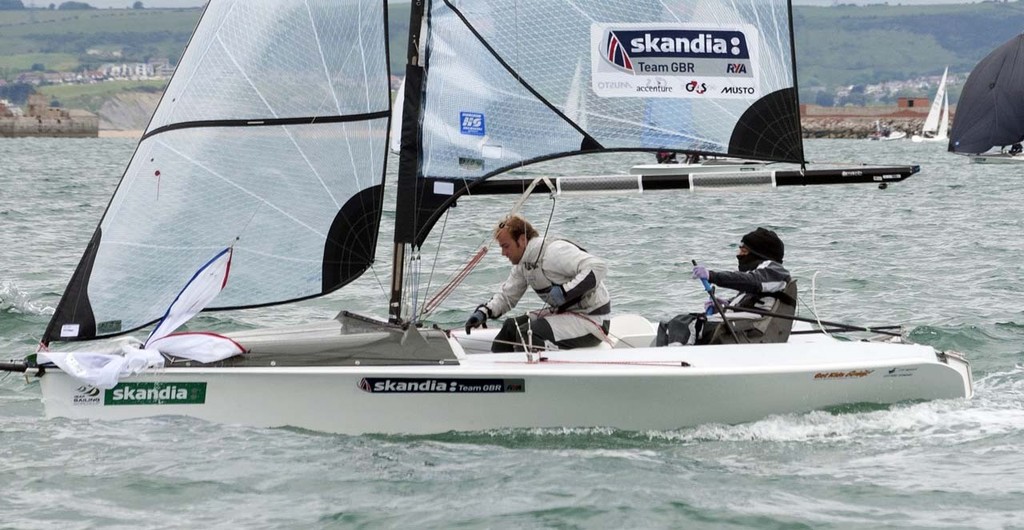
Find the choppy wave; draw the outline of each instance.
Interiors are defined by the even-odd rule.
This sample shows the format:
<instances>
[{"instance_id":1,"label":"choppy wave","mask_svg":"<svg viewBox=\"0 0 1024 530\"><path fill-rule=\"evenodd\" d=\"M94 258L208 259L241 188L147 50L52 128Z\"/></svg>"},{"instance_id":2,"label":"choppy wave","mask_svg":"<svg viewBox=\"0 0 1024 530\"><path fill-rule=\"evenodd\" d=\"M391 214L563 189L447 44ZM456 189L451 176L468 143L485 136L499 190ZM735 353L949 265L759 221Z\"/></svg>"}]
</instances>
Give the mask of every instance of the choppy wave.
<instances>
[{"instance_id":1,"label":"choppy wave","mask_svg":"<svg viewBox=\"0 0 1024 530\"><path fill-rule=\"evenodd\" d=\"M53 315L54 308L33 300L28 294L19 289L14 281L5 280L0 282L0 312L9 312L32 315Z\"/></svg>"}]
</instances>

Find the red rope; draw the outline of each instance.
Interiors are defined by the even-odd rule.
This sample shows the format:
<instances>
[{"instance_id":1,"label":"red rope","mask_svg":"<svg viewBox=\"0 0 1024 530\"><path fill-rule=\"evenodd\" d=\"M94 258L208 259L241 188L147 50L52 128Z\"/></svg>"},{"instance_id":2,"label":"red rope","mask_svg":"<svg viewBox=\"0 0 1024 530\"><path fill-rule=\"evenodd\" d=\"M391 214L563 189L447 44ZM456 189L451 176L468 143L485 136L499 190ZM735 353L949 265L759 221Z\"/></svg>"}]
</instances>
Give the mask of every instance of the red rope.
<instances>
[{"instance_id":1,"label":"red rope","mask_svg":"<svg viewBox=\"0 0 1024 530\"><path fill-rule=\"evenodd\" d=\"M425 304L421 314L426 314L435 310L440 303L444 301L481 261L488 250L488 246L482 246L476 253L450 281L433 297Z\"/></svg>"}]
</instances>

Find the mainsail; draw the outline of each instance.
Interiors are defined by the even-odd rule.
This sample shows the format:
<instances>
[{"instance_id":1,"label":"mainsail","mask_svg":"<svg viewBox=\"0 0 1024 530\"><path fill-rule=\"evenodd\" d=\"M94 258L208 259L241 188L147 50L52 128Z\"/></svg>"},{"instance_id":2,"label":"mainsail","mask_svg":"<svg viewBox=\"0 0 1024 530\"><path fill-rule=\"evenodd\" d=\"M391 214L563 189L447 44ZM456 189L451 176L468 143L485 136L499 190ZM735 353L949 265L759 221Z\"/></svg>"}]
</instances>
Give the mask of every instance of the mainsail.
<instances>
[{"instance_id":1,"label":"mainsail","mask_svg":"<svg viewBox=\"0 0 1024 530\"><path fill-rule=\"evenodd\" d=\"M421 23L430 27L424 46L412 49L405 100L412 92L423 96L406 107L404 129L419 135L419 141L407 149L419 151L419 157L405 156L399 179L425 178L412 193L399 192L399 226L410 226L396 241L418 244L452 197L497 174L528 163L586 152L629 150L671 150L800 163L804 161L799 119L789 1L779 0L710 1L706 0L573 0L481 0L466 2L430 1ZM408 214L414 219L406 223L401 217ZM413 198L403 205L403 195Z\"/></svg>"},{"instance_id":2,"label":"mainsail","mask_svg":"<svg viewBox=\"0 0 1024 530\"><path fill-rule=\"evenodd\" d=\"M230 282L216 300L214 309L252 307L323 295L353 280L368 268L373 259L381 211L390 109L385 0L280 2L261 0L227 0L209 2L153 117L47 329L43 342L86 339L132 331L157 320L197 269L221 248L232 247L234 255Z\"/></svg>"},{"instance_id":3,"label":"mainsail","mask_svg":"<svg viewBox=\"0 0 1024 530\"><path fill-rule=\"evenodd\" d=\"M971 72L964 86L957 104L956 116L950 132L949 151L957 153L972 154L983 153L995 146L1007 146L1024 140L1024 33L1010 39L979 62Z\"/></svg>"}]
</instances>

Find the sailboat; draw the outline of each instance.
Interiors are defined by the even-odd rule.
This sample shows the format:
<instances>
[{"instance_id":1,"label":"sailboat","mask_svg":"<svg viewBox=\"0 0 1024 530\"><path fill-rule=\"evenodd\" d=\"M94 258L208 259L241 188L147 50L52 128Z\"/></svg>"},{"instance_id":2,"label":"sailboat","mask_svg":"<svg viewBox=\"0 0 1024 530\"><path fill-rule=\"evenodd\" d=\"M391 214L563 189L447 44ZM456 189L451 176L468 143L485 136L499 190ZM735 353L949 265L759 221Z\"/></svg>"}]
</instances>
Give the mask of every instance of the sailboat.
<instances>
[{"instance_id":1,"label":"sailboat","mask_svg":"<svg viewBox=\"0 0 1024 530\"><path fill-rule=\"evenodd\" d=\"M1010 39L981 60L972 70L964 86L958 102L956 116L951 128L948 151L967 156L972 163L1015 163L1024 161L1024 103L1024 35L1020 34Z\"/></svg>"},{"instance_id":2,"label":"sailboat","mask_svg":"<svg viewBox=\"0 0 1024 530\"><path fill-rule=\"evenodd\" d=\"M913 135L911 140L915 142L936 141L948 141L949 106L947 88L947 84L948 66L944 71L935 97L932 102L929 112L922 127L922 131L920 135Z\"/></svg>"},{"instance_id":3,"label":"sailboat","mask_svg":"<svg viewBox=\"0 0 1024 530\"><path fill-rule=\"evenodd\" d=\"M901 140L906 138L906 132L897 129L895 130L888 125L882 125L881 120L875 120L875 126L876 130L869 137L870 140L881 141Z\"/></svg>"},{"instance_id":4,"label":"sailboat","mask_svg":"<svg viewBox=\"0 0 1024 530\"><path fill-rule=\"evenodd\" d=\"M693 121L657 133L668 140L662 149L802 164L790 2L776 0L682 1L638 0L413 2L400 141L390 301L378 317L343 310L332 320L232 332L177 330L198 312L284 304L341 290L374 264L382 213L390 126L387 1L296 2L284 0L211 0L34 354L0 365L40 381L46 416L114 420L161 415L184 415L216 422L346 433L420 433L507 428L602 426L628 430L675 429L709 422L736 423L848 404L971 397L971 368L963 355L905 342L890 328L867 329L797 317L795 281L768 313L727 319L730 335L708 346L656 346L657 324L640 315L615 315L599 347L490 353L492 333L442 329L428 321L436 299L455 285L423 293L418 254L433 226L458 199L468 208L477 194L567 194L600 190L679 190L900 182L918 171L916 166L774 170L643 177L628 175L521 178L502 175L509 169L573 154L654 150L642 143L650 98L687 98ZM586 120L568 107L577 63L586 88ZM886 340L841 341L831 335L853 328Z\"/></svg>"}]
</instances>

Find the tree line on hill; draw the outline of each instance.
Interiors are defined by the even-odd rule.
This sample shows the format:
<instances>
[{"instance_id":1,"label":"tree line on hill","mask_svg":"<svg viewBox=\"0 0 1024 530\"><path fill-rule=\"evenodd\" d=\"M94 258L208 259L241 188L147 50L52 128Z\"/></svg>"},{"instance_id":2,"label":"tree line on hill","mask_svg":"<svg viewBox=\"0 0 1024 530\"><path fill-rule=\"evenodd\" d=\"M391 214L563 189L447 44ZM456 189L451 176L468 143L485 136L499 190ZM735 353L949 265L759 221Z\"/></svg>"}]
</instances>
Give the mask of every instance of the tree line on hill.
<instances>
[{"instance_id":1,"label":"tree line on hill","mask_svg":"<svg viewBox=\"0 0 1024 530\"><path fill-rule=\"evenodd\" d=\"M48 4L47 10L81 10L96 9L86 2L70 1L66 1L59 4L53 3ZM0 0L0 10L9 10L26 9L22 0ZM144 5L142 1L137 0L131 4L131 9L143 9Z\"/></svg>"}]
</instances>

